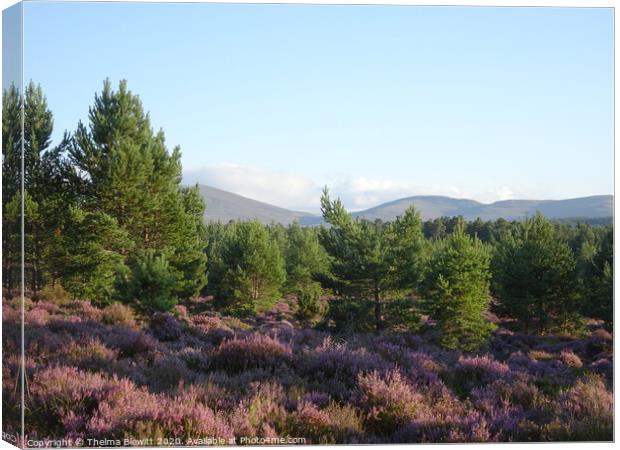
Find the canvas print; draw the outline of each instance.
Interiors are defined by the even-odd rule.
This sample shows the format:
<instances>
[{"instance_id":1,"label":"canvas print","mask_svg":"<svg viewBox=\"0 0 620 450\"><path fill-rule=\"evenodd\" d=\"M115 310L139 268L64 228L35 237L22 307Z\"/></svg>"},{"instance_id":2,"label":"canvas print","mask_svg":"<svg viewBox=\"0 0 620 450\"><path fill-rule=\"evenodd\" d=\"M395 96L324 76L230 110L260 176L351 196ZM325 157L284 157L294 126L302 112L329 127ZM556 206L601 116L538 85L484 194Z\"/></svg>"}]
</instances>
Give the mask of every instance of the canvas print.
<instances>
[{"instance_id":1,"label":"canvas print","mask_svg":"<svg viewBox=\"0 0 620 450\"><path fill-rule=\"evenodd\" d=\"M614 89L613 8L369 5L53 2L27 1L3 10L2 190L2 440L19 447L108 447L613 441L613 299Z\"/></svg>"}]
</instances>

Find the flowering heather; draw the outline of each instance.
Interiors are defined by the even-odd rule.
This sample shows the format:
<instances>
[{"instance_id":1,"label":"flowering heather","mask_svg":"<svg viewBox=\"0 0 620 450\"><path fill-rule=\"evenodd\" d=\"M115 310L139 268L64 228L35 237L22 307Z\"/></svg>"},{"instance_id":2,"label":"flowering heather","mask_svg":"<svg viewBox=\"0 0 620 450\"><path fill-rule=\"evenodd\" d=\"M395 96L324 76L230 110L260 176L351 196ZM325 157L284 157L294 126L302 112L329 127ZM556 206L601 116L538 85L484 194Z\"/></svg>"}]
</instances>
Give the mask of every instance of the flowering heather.
<instances>
[{"instance_id":1,"label":"flowering heather","mask_svg":"<svg viewBox=\"0 0 620 450\"><path fill-rule=\"evenodd\" d=\"M278 313L242 320L205 313L194 315L189 310L179 318L162 313L149 320L118 306L100 309L83 300L60 304L47 301L26 301L26 372L28 387L26 423L30 436L41 438L174 438L179 446L200 435L226 439L250 437L305 437L307 443L353 443L611 440L613 418L613 350L608 331L593 331L583 339L529 336L498 329L490 340L490 352L476 355L436 348L430 335L407 332L356 333L338 336L277 319ZM20 311L14 301L3 303L3 408L7 430L18 430Z\"/></svg>"},{"instance_id":2,"label":"flowering heather","mask_svg":"<svg viewBox=\"0 0 620 450\"><path fill-rule=\"evenodd\" d=\"M217 370L223 370L229 373L237 373L254 368L262 368L275 370L290 363L292 359L292 351L289 347L270 337L259 334L253 334L249 336L241 339L231 339L223 342L215 351L212 355L211 363L213 368Z\"/></svg>"},{"instance_id":3,"label":"flowering heather","mask_svg":"<svg viewBox=\"0 0 620 450\"><path fill-rule=\"evenodd\" d=\"M413 390L402 378L399 372L395 370L388 372L385 376L381 376L376 372L358 375L359 399L357 403L365 413L365 423L368 430L377 434L384 434L389 435L395 432L402 426L415 418L416 412L422 405L422 396Z\"/></svg>"},{"instance_id":4,"label":"flowering heather","mask_svg":"<svg viewBox=\"0 0 620 450\"><path fill-rule=\"evenodd\" d=\"M117 325L123 325L132 328L136 326L135 316L132 309L128 306L117 303L105 307L102 312L102 322L106 324Z\"/></svg>"},{"instance_id":5,"label":"flowering heather","mask_svg":"<svg viewBox=\"0 0 620 450\"><path fill-rule=\"evenodd\" d=\"M180 321L170 314L166 313L157 313L151 318L150 329L155 337L156 337L161 341L172 341L180 339L183 334L184 328L183 324Z\"/></svg>"}]
</instances>

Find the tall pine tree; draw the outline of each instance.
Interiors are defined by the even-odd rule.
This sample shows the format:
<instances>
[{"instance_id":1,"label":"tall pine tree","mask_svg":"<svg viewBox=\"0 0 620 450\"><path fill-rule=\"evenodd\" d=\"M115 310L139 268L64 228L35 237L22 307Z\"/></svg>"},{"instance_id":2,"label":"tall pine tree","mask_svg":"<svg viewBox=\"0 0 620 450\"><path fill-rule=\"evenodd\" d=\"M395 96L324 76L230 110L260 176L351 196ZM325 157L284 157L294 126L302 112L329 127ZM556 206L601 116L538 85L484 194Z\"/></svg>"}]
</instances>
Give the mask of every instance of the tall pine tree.
<instances>
[{"instance_id":1,"label":"tall pine tree","mask_svg":"<svg viewBox=\"0 0 620 450\"><path fill-rule=\"evenodd\" d=\"M96 95L94 105L89 109L89 127L80 122L69 150L69 162L72 168L74 188L80 193L80 203L84 210L103 213L114 219L120 229L127 234L129 245L118 249L129 266L140 270L139 256L146 250L156 250L165 257L176 280L176 295L183 297L195 296L205 284L205 228L202 220L205 207L196 188L182 188L181 183L180 149L176 146L170 153L166 147L163 131L153 132L148 114L144 112L141 100L128 89L125 81L121 81L117 91L113 91L110 82L106 79L101 95Z\"/></svg>"},{"instance_id":2,"label":"tall pine tree","mask_svg":"<svg viewBox=\"0 0 620 450\"><path fill-rule=\"evenodd\" d=\"M454 349L474 350L483 345L493 327L483 317L483 312L487 309L490 299L489 289L490 273L490 258L489 251L477 237L470 237L465 232L464 224L460 222L455 225L453 233L443 240L437 243L437 247L431 259L429 269L424 282L422 292L424 296L426 309L432 319L436 320L442 332L441 342L444 347Z\"/></svg>"}]
</instances>

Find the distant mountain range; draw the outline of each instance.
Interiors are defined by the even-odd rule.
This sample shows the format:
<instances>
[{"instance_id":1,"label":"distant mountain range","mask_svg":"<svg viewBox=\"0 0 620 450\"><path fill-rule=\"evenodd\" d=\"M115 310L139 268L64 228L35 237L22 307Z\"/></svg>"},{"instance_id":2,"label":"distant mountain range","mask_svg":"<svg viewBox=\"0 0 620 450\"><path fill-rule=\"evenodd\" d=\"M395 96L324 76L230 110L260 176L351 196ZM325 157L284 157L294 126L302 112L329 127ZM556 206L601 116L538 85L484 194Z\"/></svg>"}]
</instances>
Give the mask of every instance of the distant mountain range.
<instances>
[{"instance_id":1,"label":"distant mountain range","mask_svg":"<svg viewBox=\"0 0 620 450\"><path fill-rule=\"evenodd\" d=\"M423 220L433 219L444 216L452 217L460 215L469 220L473 220L479 217L483 220L494 220L500 218L508 220L517 220L534 215L538 210L549 219L559 219L580 218L587 219L613 217L613 195L600 195L565 200L508 200L485 204L473 200L452 198L443 196L414 196L395 200L361 211L353 213L354 216L370 219L392 220L403 213L412 203L419 210ZM322 217L309 213L290 210L247 198L236 194L201 184L200 191L207 204L206 221L218 221L225 222L236 219L244 220L257 219L264 223L279 223L286 225L296 220L303 225L317 225L323 222Z\"/></svg>"},{"instance_id":2,"label":"distant mountain range","mask_svg":"<svg viewBox=\"0 0 620 450\"><path fill-rule=\"evenodd\" d=\"M214 221L220 221L225 223L231 220L246 220L257 219L263 223L267 224L273 222L285 225L289 224L296 220L302 224L307 225L321 222L321 217L310 213L300 212L294 211L251 199L226 191L204 185L199 185L200 192L207 205L205 216L207 222Z\"/></svg>"}]
</instances>

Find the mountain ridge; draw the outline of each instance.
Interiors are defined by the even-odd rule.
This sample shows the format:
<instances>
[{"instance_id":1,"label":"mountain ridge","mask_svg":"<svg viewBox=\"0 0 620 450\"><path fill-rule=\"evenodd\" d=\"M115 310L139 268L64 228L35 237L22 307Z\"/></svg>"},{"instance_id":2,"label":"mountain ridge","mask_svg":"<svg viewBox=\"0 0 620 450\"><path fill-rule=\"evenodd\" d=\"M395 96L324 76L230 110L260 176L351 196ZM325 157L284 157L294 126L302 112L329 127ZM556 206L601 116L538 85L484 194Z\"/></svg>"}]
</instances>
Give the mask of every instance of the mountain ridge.
<instances>
[{"instance_id":1,"label":"mountain ridge","mask_svg":"<svg viewBox=\"0 0 620 450\"><path fill-rule=\"evenodd\" d=\"M613 195L595 195L559 200L516 199L502 200L487 204L474 200L435 195L418 195L388 201L361 211L352 212L352 216L370 219L392 220L403 213L412 203L418 209L423 220L428 220L446 216L461 216L471 221L479 217L483 220L494 220L501 217L507 220L518 220L534 215L537 210L550 219L595 218L613 217ZM207 205L205 216L207 222L213 221L246 220L257 219L263 223L280 223L284 225L297 221L302 225L318 225L324 222L321 216L307 212L291 210L248 198L228 191L205 185L199 185L200 192Z\"/></svg>"}]
</instances>

